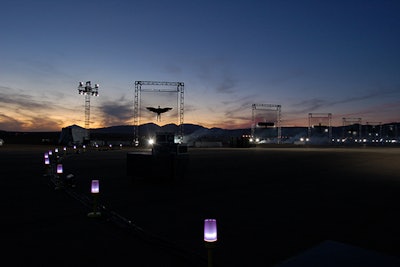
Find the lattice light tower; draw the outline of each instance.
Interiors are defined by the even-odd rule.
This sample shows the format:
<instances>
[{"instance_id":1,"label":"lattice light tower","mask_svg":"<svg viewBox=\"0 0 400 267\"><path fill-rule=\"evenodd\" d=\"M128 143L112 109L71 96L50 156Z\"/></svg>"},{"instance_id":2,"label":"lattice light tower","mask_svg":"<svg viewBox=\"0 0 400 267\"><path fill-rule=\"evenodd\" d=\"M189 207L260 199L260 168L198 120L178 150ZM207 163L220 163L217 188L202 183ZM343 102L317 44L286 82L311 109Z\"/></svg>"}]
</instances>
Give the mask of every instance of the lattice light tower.
<instances>
[{"instance_id":1,"label":"lattice light tower","mask_svg":"<svg viewBox=\"0 0 400 267\"><path fill-rule=\"evenodd\" d=\"M311 138L315 133L315 135L324 136L326 135L331 141L332 137L332 128L331 124L332 118L332 113L309 113L308 116L308 137Z\"/></svg>"},{"instance_id":2,"label":"lattice light tower","mask_svg":"<svg viewBox=\"0 0 400 267\"><path fill-rule=\"evenodd\" d=\"M343 129L342 135L343 140L345 138L349 138L353 139L356 138L361 139L362 133L362 119L360 118L342 118L342 125L343 125L342 129Z\"/></svg>"},{"instance_id":3,"label":"lattice light tower","mask_svg":"<svg viewBox=\"0 0 400 267\"><path fill-rule=\"evenodd\" d=\"M98 91L99 87L99 84L95 84L93 88L90 81L88 81L84 84L83 82L79 82L78 89L78 93L85 96L85 124L86 134L85 138L86 140L90 140L90 132L89 134L90 126L90 100L91 96L97 96L99 95Z\"/></svg>"},{"instance_id":4,"label":"lattice light tower","mask_svg":"<svg viewBox=\"0 0 400 267\"><path fill-rule=\"evenodd\" d=\"M278 145L281 141L281 105L271 104L252 104L252 118L251 133L251 137L254 141L257 138L256 133L256 128L276 128L277 132L276 136Z\"/></svg>"},{"instance_id":5,"label":"lattice light tower","mask_svg":"<svg viewBox=\"0 0 400 267\"><path fill-rule=\"evenodd\" d=\"M151 81L135 81L134 104L134 144L139 146L139 141L140 137L139 135L139 131L141 112L141 92L150 92L158 94L167 93L176 93L176 98L178 110L178 123L179 131L177 134L177 138L179 139L179 143L183 141L183 131L184 109L184 82L173 82Z\"/></svg>"}]
</instances>

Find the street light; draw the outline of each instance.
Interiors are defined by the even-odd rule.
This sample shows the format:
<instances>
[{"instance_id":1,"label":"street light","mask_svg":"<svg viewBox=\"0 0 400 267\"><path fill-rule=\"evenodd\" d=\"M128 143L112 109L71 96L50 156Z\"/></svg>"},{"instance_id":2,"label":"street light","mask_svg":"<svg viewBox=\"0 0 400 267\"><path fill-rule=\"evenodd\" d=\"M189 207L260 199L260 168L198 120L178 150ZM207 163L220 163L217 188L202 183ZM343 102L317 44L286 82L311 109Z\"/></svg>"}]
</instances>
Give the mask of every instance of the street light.
<instances>
[{"instance_id":1,"label":"street light","mask_svg":"<svg viewBox=\"0 0 400 267\"><path fill-rule=\"evenodd\" d=\"M89 128L90 120L90 97L93 96L97 96L99 95L98 91L99 87L99 84L95 84L93 88L90 81L88 81L84 84L83 82L79 82L78 91L79 94L85 96L85 122L86 136L86 140L90 140Z\"/></svg>"}]
</instances>

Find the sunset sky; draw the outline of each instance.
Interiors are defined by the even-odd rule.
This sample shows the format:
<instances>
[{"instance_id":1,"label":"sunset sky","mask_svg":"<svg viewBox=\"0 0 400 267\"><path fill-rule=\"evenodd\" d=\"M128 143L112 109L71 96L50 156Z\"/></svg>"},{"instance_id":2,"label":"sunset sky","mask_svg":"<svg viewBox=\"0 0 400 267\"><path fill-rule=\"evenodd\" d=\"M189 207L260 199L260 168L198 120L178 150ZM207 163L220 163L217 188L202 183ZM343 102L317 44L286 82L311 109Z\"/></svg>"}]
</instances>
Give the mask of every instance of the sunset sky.
<instances>
[{"instance_id":1,"label":"sunset sky","mask_svg":"<svg viewBox=\"0 0 400 267\"><path fill-rule=\"evenodd\" d=\"M400 121L400 1L370 0L307 0L257 1L253 0L217 1L202 0L184 1L122 0L118 1L74 0L2 0L0 11L0 130L13 131L56 131L73 124L85 126L84 97L78 94L78 83L89 81L100 84L99 97L91 97L90 128L124 125L133 125L135 81L184 82L184 122L228 129L249 128L252 122L252 104L281 105L282 126L308 126L308 113L332 113L332 126L340 126L343 118L361 118L363 123L372 122L390 123ZM160 99L158 95L141 95L141 100L157 105L174 107L162 123L177 122L177 96L173 95ZM155 115L142 111L141 123L156 122Z\"/></svg>"}]
</instances>

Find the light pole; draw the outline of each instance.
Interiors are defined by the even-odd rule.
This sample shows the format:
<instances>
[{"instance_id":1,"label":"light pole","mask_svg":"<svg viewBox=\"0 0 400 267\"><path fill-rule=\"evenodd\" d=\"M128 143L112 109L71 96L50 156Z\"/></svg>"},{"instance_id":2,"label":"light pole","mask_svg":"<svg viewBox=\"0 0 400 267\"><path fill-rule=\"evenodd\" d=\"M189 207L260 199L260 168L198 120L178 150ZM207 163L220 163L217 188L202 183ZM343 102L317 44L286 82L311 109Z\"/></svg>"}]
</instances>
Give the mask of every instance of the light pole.
<instances>
[{"instance_id":1,"label":"light pole","mask_svg":"<svg viewBox=\"0 0 400 267\"><path fill-rule=\"evenodd\" d=\"M90 97L93 96L98 96L99 94L98 92L99 84L95 84L94 88L91 85L91 81L86 81L85 86L83 82L79 82L78 91L79 94L85 96L85 120L86 138L85 136L86 141L90 141L89 125L90 127Z\"/></svg>"}]
</instances>

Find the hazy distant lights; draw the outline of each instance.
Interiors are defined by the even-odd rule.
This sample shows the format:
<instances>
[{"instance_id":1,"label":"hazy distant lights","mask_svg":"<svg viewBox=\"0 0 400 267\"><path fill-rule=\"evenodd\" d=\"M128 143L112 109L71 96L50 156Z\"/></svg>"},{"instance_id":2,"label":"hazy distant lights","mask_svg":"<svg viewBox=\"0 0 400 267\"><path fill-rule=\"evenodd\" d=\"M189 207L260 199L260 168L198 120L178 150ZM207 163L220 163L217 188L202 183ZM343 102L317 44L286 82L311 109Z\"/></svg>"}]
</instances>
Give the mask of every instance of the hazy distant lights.
<instances>
[{"instance_id":1,"label":"hazy distant lights","mask_svg":"<svg viewBox=\"0 0 400 267\"><path fill-rule=\"evenodd\" d=\"M308 142L311 140L309 138L305 137L301 137L300 140L302 142Z\"/></svg>"},{"instance_id":2,"label":"hazy distant lights","mask_svg":"<svg viewBox=\"0 0 400 267\"><path fill-rule=\"evenodd\" d=\"M148 141L149 146L150 145L153 145L154 143L154 139L152 138L151 137Z\"/></svg>"},{"instance_id":3,"label":"hazy distant lights","mask_svg":"<svg viewBox=\"0 0 400 267\"><path fill-rule=\"evenodd\" d=\"M260 142L260 138L251 138L250 137L249 142L253 142L258 143Z\"/></svg>"}]
</instances>

